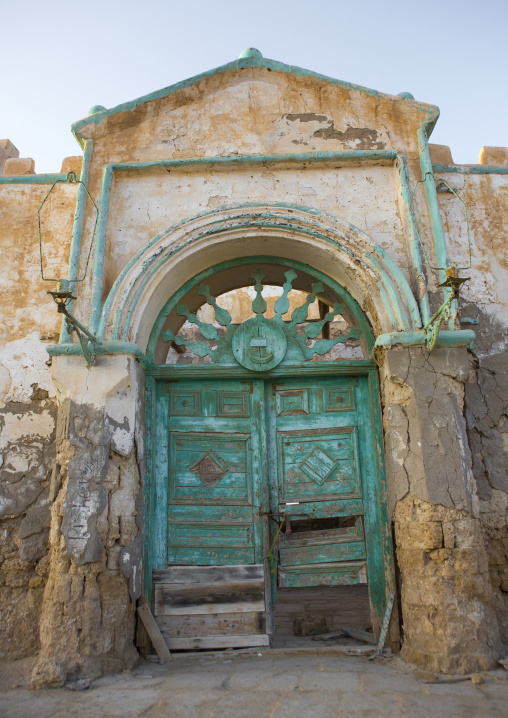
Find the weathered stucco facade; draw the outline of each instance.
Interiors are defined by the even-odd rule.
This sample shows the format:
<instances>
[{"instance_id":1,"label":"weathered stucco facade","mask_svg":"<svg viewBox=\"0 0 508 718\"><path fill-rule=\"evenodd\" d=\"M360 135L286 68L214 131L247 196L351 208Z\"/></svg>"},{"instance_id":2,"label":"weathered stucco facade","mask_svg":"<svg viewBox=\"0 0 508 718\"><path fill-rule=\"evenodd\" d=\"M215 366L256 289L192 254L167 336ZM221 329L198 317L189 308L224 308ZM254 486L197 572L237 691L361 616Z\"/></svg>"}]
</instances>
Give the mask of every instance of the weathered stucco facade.
<instances>
[{"instance_id":1,"label":"weathered stucco facade","mask_svg":"<svg viewBox=\"0 0 508 718\"><path fill-rule=\"evenodd\" d=\"M1 651L8 657L38 655L33 684L61 685L68 678L119 670L135 664L136 602L148 599L152 560L146 548L154 531L151 442L156 429L148 402L154 365L164 365L168 348L158 336L169 325L159 318L166 303L188 280L228 261L260 257L291 259L322 273L345 289L365 316L375 343L370 355L379 375L386 475L381 491L394 533L395 585L400 604L391 621L394 646L400 618L403 658L442 672L469 672L492 667L508 643L508 369L506 347L508 316L508 148L483 148L480 165L455 166L447 148L427 145L439 109L417 102L407 93L392 97L248 54L239 61L109 111L98 106L73 128L85 157L65 159L61 175L38 175L7 141L1 147L8 156L0 180L0 244L2 251L0 366L0 537ZM73 315L98 338L96 362L88 366L75 335L62 323L40 277L37 212L53 183L59 179L40 213L45 276L74 280L83 273L93 237L92 261L84 281L74 285ZM461 198L468 208L472 266L460 274L469 279L430 353L424 328L446 297L439 286L446 267L469 265L468 230ZM213 296L253 283L239 270L217 275ZM83 184L65 181L68 171L75 171ZM99 206L98 218L84 187ZM138 629L138 647L147 641Z\"/></svg>"}]
</instances>

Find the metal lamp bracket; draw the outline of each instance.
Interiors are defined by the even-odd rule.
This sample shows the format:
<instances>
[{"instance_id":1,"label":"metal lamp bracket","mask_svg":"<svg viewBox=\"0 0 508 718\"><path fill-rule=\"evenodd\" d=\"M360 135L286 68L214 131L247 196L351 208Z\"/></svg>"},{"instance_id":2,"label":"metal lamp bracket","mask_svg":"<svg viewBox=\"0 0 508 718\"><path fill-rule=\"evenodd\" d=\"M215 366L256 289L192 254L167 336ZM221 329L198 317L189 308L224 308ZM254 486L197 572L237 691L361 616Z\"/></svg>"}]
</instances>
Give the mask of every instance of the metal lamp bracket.
<instances>
[{"instance_id":1,"label":"metal lamp bracket","mask_svg":"<svg viewBox=\"0 0 508 718\"><path fill-rule=\"evenodd\" d=\"M52 281L56 282L55 290L46 292L52 296L57 305L57 311L64 315L70 333L75 331L78 337L84 357L88 365L93 365L96 354L96 348L101 342L80 323L71 313L67 307L70 302L76 299L71 289L71 284L75 285L85 279L94 241L98 218L98 208L84 183L77 179L75 172L69 172L65 180L59 179L53 184L40 206L38 212L39 246L40 257L41 277L43 281ZM67 183L72 184L76 183L82 185L95 209L96 216L91 240L84 271L83 276L72 280L66 279L49 278L44 276L41 230L41 210L57 183Z\"/></svg>"}]
</instances>

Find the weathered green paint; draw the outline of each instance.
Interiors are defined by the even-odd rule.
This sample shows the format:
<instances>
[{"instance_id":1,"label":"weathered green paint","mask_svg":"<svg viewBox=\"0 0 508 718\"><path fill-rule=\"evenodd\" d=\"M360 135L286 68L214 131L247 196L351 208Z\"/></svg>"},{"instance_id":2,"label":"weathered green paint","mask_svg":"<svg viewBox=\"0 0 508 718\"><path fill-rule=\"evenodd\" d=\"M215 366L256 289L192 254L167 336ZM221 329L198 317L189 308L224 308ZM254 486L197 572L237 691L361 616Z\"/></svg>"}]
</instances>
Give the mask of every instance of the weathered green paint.
<instances>
[{"instance_id":1,"label":"weathered green paint","mask_svg":"<svg viewBox=\"0 0 508 718\"><path fill-rule=\"evenodd\" d=\"M443 165L437 164L432 166L433 171L434 173L443 174L455 173L472 175L495 174L508 174L508 167L503 167L483 165L468 165L464 166L458 165Z\"/></svg>"},{"instance_id":2,"label":"weathered green paint","mask_svg":"<svg viewBox=\"0 0 508 718\"><path fill-rule=\"evenodd\" d=\"M269 164L280 163L295 163L304 166L311 163L342 162L366 163L373 162L395 162L398 169L402 199L412 238L414 244L415 236L409 205L409 189L407 185L407 166L404 154L393 150L369 151L291 153L272 155L252 155L191 158L180 160L168 160L148 162L120 163L105 165L103 169L103 182L99 206L101 219L101 225L98 229L96 252L96 273L102 276L104 269L104 257L109 206L109 198L113 172L163 168L167 169L190 166L224 166ZM146 250L161 237L160 233L145 247L132 258L116 281L107 299L103 309L99 337L103 337L108 319L109 311L121 282L126 274ZM408 284L401 272L397 272L397 278L402 292L414 316L414 299ZM417 274L421 274L421 259L418 246L414 246L412 253ZM97 285L94 302L96 312L100 305L99 284L102 289L102 281L99 277L95 280ZM326 214L311 208L299 208L306 209L312 214L326 216ZM382 248L376 246L372 249L385 259ZM119 316L117 318L113 336L117 337ZM152 272L149 266L145 271L147 281ZM205 212L197 215L197 218L211 213ZM180 226L188 220L184 220L174 226ZM138 297L142 290L140 286L137 291ZM421 326L419 319L414 328ZM124 336L128 329L128 322L124 330ZM424 295L419 300L425 304ZM156 264L153 271L160 265ZM383 285L386 278L382 277Z\"/></svg>"},{"instance_id":3,"label":"weathered green paint","mask_svg":"<svg viewBox=\"0 0 508 718\"><path fill-rule=\"evenodd\" d=\"M315 565L310 567L306 566L295 566L284 568L284 570L280 570L280 576L281 586L292 588L297 588L313 586L329 586L352 585L366 582L365 573L365 561L359 562L345 562L341 564L329 564Z\"/></svg>"},{"instance_id":4,"label":"weathered green paint","mask_svg":"<svg viewBox=\"0 0 508 718\"><path fill-rule=\"evenodd\" d=\"M157 400L157 383L154 378L147 376L146 381L145 404L145 439L147 450L146 476L151 478L144 483L143 509L143 531L146 538L143 544L143 568L142 587L144 599L153 607L153 585L152 574L154 566L155 532L154 528L155 512L155 495L154 491L158 469L156 462L158 458L154 449L156 445L154 433L157 421L155 411Z\"/></svg>"},{"instance_id":5,"label":"weathered green paint","mask_svg":"<svg viewBox=\"0 0 508 718\"><path fill-rule=\"evenodd\" d=\"M99 327L101 309L101 301L104 279L104 272L107 232L110 192L113 179L113 173L108 165L103 166L101 190L98 206L99 210L96 232L96 241L95 245L91 301L90 304L89 327L92 334L96 334Z\"/></svg>"},{"instance_id":6,"label":"weathered green paint","mask_svg":"<svg viewBox=\"0 0 508 718\"><path fill-rule=\"evenodd\" d=\"M167 469L169 462L169 439L167 422L169 414L170 398L167 385L156 382L155 387L155 400L151 413L154 423L152 430L154 451L152 456L153 468L152 501L153 501L151 534L153 542L153 549L152 566L156 569L167 568L167 511L169 491L167 476Z\"/></svg>"},{"instance_id":7,"label":"weathered green paint","mask_svg":"<svg viewBox=\"0 0 508 718\"><path fill-rule=\"evenodd\" d=\"M320 282L329 287L337 294L351 312L359 328L365 339L367 350L371 351L374 345L374 339L369 325L363 313L357 303L342 286L319 271L307 265L283 258L258 256L237 259L221 263L205 270L187 282L170 298L161 311L153 327L147 347L147 355L152 362L155 355L156 347L164 325L168 317L187 293L195 287L202 285L207 278L222 271L235 267L248 265L275 264L284 266L310 275ZM285 332L296 334L295 325ZM280 310L276 316L281 317ZM172 338L165 332L168 339ZM353 335L359 336L358 332ZM297 316L295 320L301 318ZM292 363L302 363L293 361Z\"/></svg>"},{"instance_id":8,"label":"weathered green paint","mask_svg":"<svg viewBox=\"0 0 508 718\"><path fill-rule=\"evenodd\" d=\"M422 177L424 181L423 186L427 204L434 243L434 248L436 260L436 265L439 269L438 275L441 282L444 282L446 278L445 269L450 266L444 231L433 173L432 166L428 144L428 136L425 128L420 128L418 132L418 140L420 152L420 164L422 173ZM446 300L449 293L449 289L443 289L443 293Z\"/></svg>"},{"instance_id":9,"label":"weathered green paint","mask_svg":"<svg viewBox=\"0 0 508 718\"><path fill-rule=\"evenodd\" d=\"M237 378L241 377L252 378L252 374L239 365L218 365L208 364L186 365L173 365L151 364L146 370L147 374L159 379L193 379L214 377L219 378ZM311 362L298 365L298 376L315 376L346 375L367 373L374 364L369 360L343 360L345 361ZM295 365L290 364L286 365L280 365L272 371L257 373L255 377L291 377L295 375Z\"/></svg>"},{"instance_id":10,"label":"weathered green paint","mask_svg":"<svg viewBox=\"0 0 508 718\"><path fill-rule=\"evenodd\" d=\"M76 198L76 203L73 224L69 260L68 280L73 281L77 279L79 275L79 262L81 250L81 244L84 222L86 211L86 202L87 196L86 187L88 183L89 168L92 156L94 144L93 140L86 140L84 147L84 154L81 173ZM65 320L63 319L59 343L62 344L69 342L71 336ZM71 300L68 305L68 310L72 313L75 300Z\"/></svg>"},{"instance_id":11,"label":"weathered green paint","mask_svg":"<svg viewBox=\"0 0 508 718\"><path fill-rule=\"evenodd\" d=\"M263 463L262 408L259 403L261 386L255 392L253 383L236 380L158 383L166 389L170 404L164 406L164 416L156 418L161 422L167 452L161 452L163 465L159 468L159 476L169 487L168 499L161 509L167 511L167 562L204 565L227 564L249 564L262 562L265 541L260 511L265 495L262 487Z\"/></svg>"},{"instance_id":12,"label":"weathered green paint","mask_svg":"<svg viewBox=\"0 0 508 718\"><path fill-rule=\"evenodd\" d=\"M424 272L422 254L417 232L414 222L411 207L411 193L408 174L407 161L404 153L399 153L396 163L399 172L399 176L401 195L406 221L406 225L410 235L411 240L409 245L417 277L419 289L419 303L423 325L427 322L431 315L428 294L423 288L426 284L426 280Z\"/></svg>"},{"instance_id":13,"label":"weathered green paint","mask_svg":"<svg viewBox=\"0 0 508 718\"><path fill-rule=\"evenodd\" d=\"M308 323L309 308L326 289L322 281L314 282L303 304L294 309L288 322L282 319L290 307L288 296L298 275L292 268L284 273L286 280L283 285L283 292L274 305L275 315L270 319L264 316L268 305L262 295L264 275L258 267L251 278L255 281L256 296L252 302L252 310L256 316L244 322L238 327L232 323L231 317L226 310L218 306L207 285L199 284L197 293L205 298L207 304L213 308L216 324L203 322L183 304L176 304L177 314L196 326L206 341L194 341L181 338L169 329L161 332L162 341L189 348L199 358L209 357L212 363L227 365L236 362L248 370L258 372L268 372L282 363L298 364L312 360L315 354L324 355L333 349L336 344L361 337L363 331L357 327L351 327L349 331L331 339L318 338L325 324L344 312L346 305L338 302L317 322ZM215 324L220 325L225 331L219 332ZM308 340L314 340L312 346L307 345ZM197 286L190 284L189 289ZM302 324L307 325L300 331Z\"/></svg>"},{"instance_id":14,"label":"weathered green paint","mask_svg":"<svg viewBox=\"0 0 508 718\"><path fill-rule=\"evenodd\" d=\"M307 517L360 516L353 527L292 536L281 541L281 582L288 586L335 585L365 581L366 556L374 625L378 626L386 600L386 587L393 570L386 510L380 504L385 501L382 458L376 461L380 447L379 409L371 406L372 401L380 401L368 389L374 375L371 367L367 375L263 379L243 369L249 380L199 378L171 381L149 379L157 407L147 409L155 424L150 445L153 476L148 525L153 557L145 560L145 568L164 568L167 563L211 565L261 563L277 527L262 514L288 512L293 520Z\"/></svg>"},{"instance_id":15,"label":"weathered green paint","mask_svg":"<svg viewBox=\"0 0 508 718\"><path fill-rule=\"evenodd\" d=\"M304 77L314 78L324 83L333 85L385 99L394 103L403 102L421 111L430 122L435 123L440 112L437 107L406 98L386 94L361 86L353 84L295 66L291 66L280 62L257 56L252 57L240 58L229 63L131 101L99 112L92 116L73 123L72 130L79 143L83 142L81 131L90 124L100 124L106 117L116 114L133 110L142 104L163 98L190 87L199 85L208 78L233 72L237 73L242 70L250 68L258 68Z\"/></svg>"},{"instance_id":16,"label":"weathered green paint","mask_svg":"<svg viewBox=\"0 0 508 718\"><path fill-rule=\"evenodd\" d=\"M338 543L327 545L296 547L289 545L284 548L280 547L280 563L282 572L290 567L302 565L330 563L334 562L351 561L366 559L366 554L365 543L361 541L345 543Z\"/></svg>"},{"instance_id":17,"label":"weathered green paint","mask_svg":"<svg viewBox=\"0 0 508 718\"><path fill-rule=\"evenodd\" d=\"M0 176L0 184L10 185L13 184L53 184L56 182L65 182L67 179L67 174L40 174L38 175L34 174L32 175L22 175Z\"/></svg>"},{"instance_id":18,"label":"weathered green paint","mask_svg":"<svg viewBox=\"0 0 508 718\"><path fill-rule=\"evenodd\" d=\"M108 342L102 342L96 345L95 350L96 356L128 355L137 358L146 369L152 367L152 363L138 345L134 343L119 341L110 341ZM47 353L51 356L78 356L83 354L80 344L69 342L64 344L51 345L46 348Z\"/></svg>"},{"instance_id":19,"label":"weathered green paint","mask_svg":"<svg viewBox=\"0 0 508 718\"><path fill-rule=\"evenodd\" d=\"M423 330L411 332L395 332L387 334L379 335L376 340L375 346L387 348L400 344L402 346L421 346L425 344L425 332ZM436 346L447 347L457 347L466 346L475 339L475 333L471 330L461 330L457 329L452 331L448 330L443 330L439 332Z\"/></svg>"}]
</instances>

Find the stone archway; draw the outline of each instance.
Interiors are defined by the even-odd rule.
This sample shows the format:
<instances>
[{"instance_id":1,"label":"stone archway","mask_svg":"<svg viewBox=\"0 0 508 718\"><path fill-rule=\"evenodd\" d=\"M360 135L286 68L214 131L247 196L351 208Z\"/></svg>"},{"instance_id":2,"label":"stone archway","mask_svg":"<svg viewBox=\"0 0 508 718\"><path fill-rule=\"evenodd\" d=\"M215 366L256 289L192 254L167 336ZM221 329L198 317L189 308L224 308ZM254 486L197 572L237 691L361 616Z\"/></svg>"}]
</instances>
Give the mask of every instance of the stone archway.
<instances>
[{"instance_id":1,"label":"stone archway","mask_svg":"<svg viewBox=\"0 0 508 718\"><path fill-rule=\"evenodd\" d=\"M167 617L174 610L170 604L161 607L161 596L173 591L174 564L186 564L191 568L205 565L254 564L261 568L273 538L270 523L259 518L290 513L295 532L310 532L311 550L288 538L280 556L279 581L271 586L274 597L278 585L298 589L333 586L338 607L340 586L369 584L372 626L378 634L389 593L393 588L393 561L386 509L377 371L369 356L374 346L372 331L358 304L342 286L315 268L290 259L260 256L234 259L206 269L185 283L166 303L155 321L147 349L148 359L160 358L148 371L150 442L147 449L151 471L146 483L146 519L151 531L145 535L144 570L145 597L153 606L162 629L177 632L166 639L174 650L192 645L220 646L220 639L243 646L247 640L269 640L267 635L218 636L214 625L212 635L180 636L181 630L203 630L200 624L194 629L196 605L183 628ZM257 316L234 323L218 296L248 283L254 286L253 312ZM168 342L187 347L210 363L180 365L164 364ZM362 358L326 357L334 347L347 341L361 341ZM264 347L256 362L235 350L258 328L254 346ZM263 285L281 288L271 319L264 317L268 305L263 296ZM202 321L195 312L205 303L212 307L220 330ZM329 307L315 324L308 324L308 310L318 299ZM197 341L178 335L186 317L203 334ZM321 337L322 328L339 315L343 327L338 335ZM307 295L303 303L289 311L289 294L295 289ZM234 458L235 473L227 469L232 444L241 446ZM293 440L297 457L284 458L284 446ZM245 630L235 618L229 630ZM272 624L266 597L266 623ZM259 448L251 455L244 442ZM201 474L201 463L213 474ZM283 350L272 362L274 348ZM393 641L398 628L393 620ZM300 509L290 509L295 499ZM153 601L153 581L158 599Z\"/></svg>"},{"instance_id":2,"label":"stone archway","mask_svg":"<svg viewBox=\"0 0 508 718\"><path fill-rule=\"evenodd\" d=\"M61 683L66 676L96 674L133 664L134 603L141 594L141 541L144 531L141 486L146 477L145 380L153 363L147 355L152 329L167 301L186 281L224 260L259 255L295 259L324 273L348 292L365 316L374 336L422 328L417 303L401 270L365 234L343 221L306 208L264 205L237 207L198 216L160 234L130 261L109 292L103 307L100 330L105 352L89 370L79 356L54 356L53 375L61 404L60 441L54 496L50 559L41 620L41 652L34 674L35 683ZM461 403L469 368L466 349L436 349L429 357L421 347L397 348L381 352L379 359L387 470L388 512L396 528L405 639L404 655L423 666L442 671L479 670L491 664L498 651L498 634L490 599L485 550L475 506ZM79 534L72 532L72 520L78 516L83 519ZM115 508L106 514L104 495Z\"/></svg>"}]
</instances>

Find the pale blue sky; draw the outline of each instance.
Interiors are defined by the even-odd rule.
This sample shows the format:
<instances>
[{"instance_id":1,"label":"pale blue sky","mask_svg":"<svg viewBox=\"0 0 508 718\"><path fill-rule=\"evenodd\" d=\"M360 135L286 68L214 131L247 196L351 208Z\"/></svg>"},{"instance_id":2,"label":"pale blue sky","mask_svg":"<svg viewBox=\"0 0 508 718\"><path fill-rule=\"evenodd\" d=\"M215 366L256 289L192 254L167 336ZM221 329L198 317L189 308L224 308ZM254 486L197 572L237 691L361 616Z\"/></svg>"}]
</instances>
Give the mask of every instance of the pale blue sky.
<instances>
[{"instance_id":1,"label":"pale blue sky","mask_svg":"<svg viewBox=\"0 0 508 718\"><path fill-rule=\"evenodd\" d=\"M421 2L382 0L255 0L240 2L229 0L142 0L0 0L2 75L0 97L0 137L12 140L23 157L34 157L37 173L59 171L63 157L81 152L69 130L72 122L85 117L91 105L101 104L109 108L236 59L244 47L256 46L264 56L388 93L411 92L417 100L438 104L442 112L431 142L450 145L456 163L476 163L481 145L508 146L507 40L508 0L425 0Z\"/></svg>"}]
</instances>

